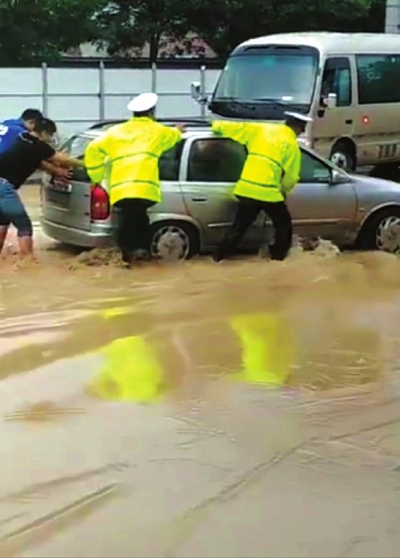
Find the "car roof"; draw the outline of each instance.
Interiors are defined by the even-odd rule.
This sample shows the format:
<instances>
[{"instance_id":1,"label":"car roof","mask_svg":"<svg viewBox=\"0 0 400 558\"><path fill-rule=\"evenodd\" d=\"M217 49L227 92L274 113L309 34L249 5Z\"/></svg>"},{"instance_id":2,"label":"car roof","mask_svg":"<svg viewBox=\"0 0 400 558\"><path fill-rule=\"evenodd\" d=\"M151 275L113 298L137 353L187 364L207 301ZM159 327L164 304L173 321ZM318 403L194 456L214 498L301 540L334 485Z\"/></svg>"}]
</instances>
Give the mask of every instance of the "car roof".
<instances>
[{"instance_id":1,"label":"car roof","mask_svg":"<svg viewBox=\"0 0 400 558\"><path fill-rule=\"evenodd\" d=\"M182 118L178 119L157 119L164 124L173 126L179 123L185 124L186 131L183 134L183 138L186 139L193 137L202 138L213 137L211 126L211 122L205 119L197 119L189 118L187 119ZM97 137L112 126L126 122L126 119L120 120L112 120L100 122L88 129L74 135L76 137L84 137L93 139ZM320 159L321 157L315 150L302 143L300 143L301 150L307 152ZM333 168L336 166L330 161L324 158L323 157L324 162Z\"/></svg>"},{"instance_id":2,"label":"car roof","mask_svg":"<svg viewBox=\"0 0 400 558\"><path fill-rule=\"evenodd\" d=\"M185 124L185 131L183 135L186 138L195 135L206 135L211 133L211 125L210 121L203 118L197 118L190 117L186 118L161 118L156 120L167 126L174 126L178 124ZM110 120L99 122L87 129L75 135L91 137L93 138L97 137L113 126L124 123L128 119L122 119L118 120Z\"/></svg>"}]
</instances>

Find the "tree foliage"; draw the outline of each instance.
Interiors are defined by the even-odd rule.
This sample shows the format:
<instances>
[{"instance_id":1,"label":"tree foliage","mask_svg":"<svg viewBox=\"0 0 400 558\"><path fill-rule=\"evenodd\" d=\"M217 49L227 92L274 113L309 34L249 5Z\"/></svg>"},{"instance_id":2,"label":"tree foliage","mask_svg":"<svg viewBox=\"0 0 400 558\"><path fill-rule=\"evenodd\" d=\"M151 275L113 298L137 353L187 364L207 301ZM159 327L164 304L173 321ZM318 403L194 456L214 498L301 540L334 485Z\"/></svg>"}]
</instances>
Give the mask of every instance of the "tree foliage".
<instances>
[{"instance_id":1,"label":"tree foliage","mask_svg":"<svg viewBox=\"0 0 400 558\"><path fill-rule=\"evenodd\" d=\"M56 60L60 57L62 52L78 45L96 36L96 28L93 16L104 4L103 0L0 0L0 64L4 65L25 64L40 60L47 62Z\"/></svg>"},{"instance_id":2,"label":"tree foliage","mask_svg":"<svg viewBox=\"0 0 400 558\"><path fill-rule=\"evenodd\" d=\"M186 11L182 9L182 0L114 0L97 14L96 21L98 28L98 44L106 46L110 55L131 56L133 51L142 49L145 43L149 43L150 51L150 62L156 61L164 37L179 38L184 37L190 28L190 22L186 16Z\"/></svg>"},{"instance_id":3,"label":"tree foliage","mask_svg":"<svg viewBox=\"0 0 400 558\"><path fill-rule=\"evenodd\" d=\"M0 65L27 64L39 60L50 62L58 59L62 53L85 42L93 42L106 48L112 56L131 56L139 53L146 42L150 47L150 60L155 61L162 51L165 38L186 39L186 50L190 50L189 32L194 32L204 39L219 56L224 57L240 42L251 37L273 33L313 30L362 31L383 31L386 0L380 0L299 0L63 0L0 0Z\"/></svg>"},{"instance_id":4,"label":"tree foliage","mask_svg":"<svg viewBox=\"0 0 400 558\"><path fill-rule=\"evenodd\" d=\"M317 2L313 0L269 0L262 2L258 0L191 0L191 20L195 28L215 51L221 56L225 56L237 45L248 38L280 32L319 31L383 31L384 23L385 0L321 0ZM370 13L374 16L372 22Z\"/></svg>"},{"instance_id":5,"label":"tree foliage","mask_svg":"<svg viewBox=\"0 0 400 558\"><path fill-rule=\"evenodd\" d=\"M155 61L160 51L163 37L183 38L190 30L199 34L219 55L224 57L240 42L254 36L286 31L325 30L349 31L366 30L382 31L384 23L385 0L322 0L318 2L313 0L217 0L115 0L99 14L97 21L99 28L99 43L108 45L109 54L132 55L132 49L140 50L146 42L150 44L150 60Z\"/></svg>"}]
</instances>

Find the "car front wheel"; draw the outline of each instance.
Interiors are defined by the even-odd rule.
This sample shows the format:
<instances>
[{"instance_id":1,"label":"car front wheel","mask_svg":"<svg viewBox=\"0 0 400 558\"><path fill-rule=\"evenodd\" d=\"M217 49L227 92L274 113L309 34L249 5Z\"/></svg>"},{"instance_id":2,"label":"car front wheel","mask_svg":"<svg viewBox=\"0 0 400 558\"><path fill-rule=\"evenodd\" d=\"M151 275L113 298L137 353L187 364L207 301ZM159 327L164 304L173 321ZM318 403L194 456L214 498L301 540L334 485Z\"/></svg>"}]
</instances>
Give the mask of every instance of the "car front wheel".
<instances>
[{"instance_id":1,"label":"car front wheel","mask_svg":"<svg viewBox=\"0 0 400 558\"><path fill-rule=\"evenodd\" d=\"M189 223L176 221L164 221L166 222L154 223L151 227L151 240L150 249L152 257L159 259L175 261L189 259L198 253L199 249L199 239L198 232L193 225Z\"/></svg>"},{"instance_id":2,"label":"car front wheel","mask_svg":"<svg viewBox=\"0 0 400 558\"><path fill-rule=\"evenodd\" d=\"M377 250L394 254L400 254L400 207L394 207L381 210L371 217L364 227L360 234L360 247L367 250Z\"/></svg>"}]
</instances>

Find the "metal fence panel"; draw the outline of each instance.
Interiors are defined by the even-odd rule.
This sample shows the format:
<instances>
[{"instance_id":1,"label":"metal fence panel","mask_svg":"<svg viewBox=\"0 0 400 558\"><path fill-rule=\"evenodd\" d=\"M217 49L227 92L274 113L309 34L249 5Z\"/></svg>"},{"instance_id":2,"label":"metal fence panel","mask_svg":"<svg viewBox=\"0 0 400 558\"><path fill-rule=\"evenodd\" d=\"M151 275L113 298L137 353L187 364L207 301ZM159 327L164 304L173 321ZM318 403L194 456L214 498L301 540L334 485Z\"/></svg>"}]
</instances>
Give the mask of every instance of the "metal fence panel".
<instances>
[{"instance_id":1,"label":"metal fence panel","mask_svg":"<svg viewBox=\"0 0 400 558\"><path fill-rule=\"evenodd\" d=\"M127 117L129 114L126 107L129 100L135 95L145 91L155 91L160 97L158 111L160 117L178 116L187 117L196 117L204 115L205 107L201 106L190 98L190 82L199 81L202 85L202 93L209 94L213 91L220 69L207 69L203 67L199 69L169 69L153 67L141 69L123 68L119 69L104 67L104 63L100 62L98 68L50 68L43 64L41 68L0 68L0 120L16 117L27 107L37 107L58 123L61 135L66 135L85 128L99 120Z\"/></svg>"}]
</instances>

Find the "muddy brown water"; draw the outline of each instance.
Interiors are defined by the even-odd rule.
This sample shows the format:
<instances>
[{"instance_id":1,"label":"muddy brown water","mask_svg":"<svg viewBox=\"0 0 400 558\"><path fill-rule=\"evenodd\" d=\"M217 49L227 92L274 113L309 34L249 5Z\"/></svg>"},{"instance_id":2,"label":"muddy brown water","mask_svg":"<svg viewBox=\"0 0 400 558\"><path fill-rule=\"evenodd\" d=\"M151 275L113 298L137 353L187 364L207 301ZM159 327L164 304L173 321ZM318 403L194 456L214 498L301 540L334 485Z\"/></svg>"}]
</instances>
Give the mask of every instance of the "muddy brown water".
<instances>
[{"instance_id":1,"label":"muddy brown water","mask_svg":"<svg viewBox=\"0 0 400 558\"><path fill-rule=\"evenodd\" d=\"M0 556L53 557L281 557L399 556L400 410L400 261L385 254L350 253L337 256L326 246L312 254L296 250L285 263L271 263L252 256L216 265L205 257L178 265L147 265L128 272L95 256L96 263L39 238L39 263L22 267L10 256L0 264L0 377L2 472L0 483Z\"/></svg>"}]
</instances>

